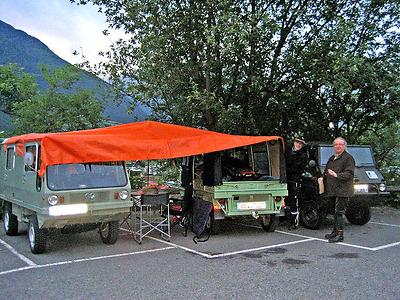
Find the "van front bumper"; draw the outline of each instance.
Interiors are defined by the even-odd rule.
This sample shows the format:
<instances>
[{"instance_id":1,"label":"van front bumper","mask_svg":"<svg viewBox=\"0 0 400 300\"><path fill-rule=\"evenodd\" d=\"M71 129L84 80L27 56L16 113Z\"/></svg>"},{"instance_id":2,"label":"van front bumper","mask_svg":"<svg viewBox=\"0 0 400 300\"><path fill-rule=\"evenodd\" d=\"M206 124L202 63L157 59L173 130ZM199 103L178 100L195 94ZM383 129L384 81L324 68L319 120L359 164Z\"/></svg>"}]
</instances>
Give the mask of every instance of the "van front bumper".
<instances>
[{"instance_id":1,"label":"van front bumper","mask_svg":"<svg viewBox=\"0 0 400 300\"><path fill-rule=\"evenodd\" d=\"M122 201L118 202L88 203L65 205L58 205L53 208L46 209L42 213L38 215L39 226L45 228L62 228L67 225L81 224L106 222L119 220L129 213L133 203L132 201Z\"/></svg>"}]
</instances>

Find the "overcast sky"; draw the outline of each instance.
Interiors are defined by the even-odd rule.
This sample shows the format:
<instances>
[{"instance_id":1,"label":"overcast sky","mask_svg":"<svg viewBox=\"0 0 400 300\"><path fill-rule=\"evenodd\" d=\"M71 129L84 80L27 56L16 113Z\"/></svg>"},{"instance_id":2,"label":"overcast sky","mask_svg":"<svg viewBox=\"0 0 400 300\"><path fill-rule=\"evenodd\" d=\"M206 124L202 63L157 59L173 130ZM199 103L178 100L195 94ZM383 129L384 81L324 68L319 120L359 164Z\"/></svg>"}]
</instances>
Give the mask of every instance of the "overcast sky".
<instances>
[{"instance_id":1,"label":"overcast sky","mask_svg":"<svg viewBox=\"0 0 400 300\"><path fill-rule=\"evenodd\" d=\"M111 35L107 37L102 34L102 31L107 28L104 15L98 12L96 8L92 5L78 6L69 2L69 0L0 0L0 19L16 28L24 31L40 40L59 56L69 62L74 64L80 61L80 59L71 54L76 50L83 53L91 62L96 62L99 60L97 52L107 50L112 41L114 41L123 36L122 32L111 31Z\"/></svg>"}]
</instances>

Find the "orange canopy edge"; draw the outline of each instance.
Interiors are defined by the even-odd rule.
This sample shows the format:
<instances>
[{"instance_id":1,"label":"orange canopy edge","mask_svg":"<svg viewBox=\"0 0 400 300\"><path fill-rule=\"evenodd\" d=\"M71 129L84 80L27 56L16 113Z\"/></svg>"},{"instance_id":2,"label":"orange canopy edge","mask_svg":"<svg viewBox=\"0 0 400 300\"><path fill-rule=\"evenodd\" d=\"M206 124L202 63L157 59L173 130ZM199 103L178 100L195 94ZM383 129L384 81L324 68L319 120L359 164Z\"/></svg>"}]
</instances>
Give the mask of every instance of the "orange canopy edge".
<instances>
[{"instance_id":1,"label":"orange canopy edge","mask_svg":"<svg viewBox=\"0 0 400 300\"><path fill-rule=\"evenodd\" d=\"M24 151L24 145L31 142L39 142L41 146L41 163L39 175L43 176L47 166L60 164L120 161L166 159L176 158L214 152L274 140L284 139L278 136L249 136L233 135L183 126L151 121L138 122L88 130L55 133L31 134L22 135L9 138L4 143L5 148L11 144L16 144L17 154L23 157Z\"/></svg>"}]
</instances>

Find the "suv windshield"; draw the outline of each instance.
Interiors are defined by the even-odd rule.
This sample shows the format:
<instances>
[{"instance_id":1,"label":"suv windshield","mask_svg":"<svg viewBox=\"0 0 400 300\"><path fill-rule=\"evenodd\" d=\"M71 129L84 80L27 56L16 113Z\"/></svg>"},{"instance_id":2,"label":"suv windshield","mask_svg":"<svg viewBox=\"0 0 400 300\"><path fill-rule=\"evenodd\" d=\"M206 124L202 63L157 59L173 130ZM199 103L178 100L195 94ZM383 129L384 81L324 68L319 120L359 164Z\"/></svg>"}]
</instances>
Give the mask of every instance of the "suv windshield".
<instances>
[{"instance_id":1,"label":"suv windshield","mask_svg":"<svg viewBox=\"0 0 400 300\"><path fill-rule=\"evenodd\" d=\"M364 166L374 166L374 162L370 147L367 147L347 146L347 150L353 157L355 161L357 167ZM334 151L332 146L324 146L320 147L320 165L325 166L329 158L333 155Z\"/></svg>"},{"instance_id":2,"label":"suv windshield","mask_svg":"<svg viewBox=\"0 0 400 300\"><path fill-rule=\"evenodd\" d=\"M90 188L97 188L118 187L125 186L127 183L126 173L122 162L112 162L110 163L96 163L74 164L65 164L50 166L47 167L47 184L49 189L54 190L87 189Z\"/></svg>"}]
</instances>

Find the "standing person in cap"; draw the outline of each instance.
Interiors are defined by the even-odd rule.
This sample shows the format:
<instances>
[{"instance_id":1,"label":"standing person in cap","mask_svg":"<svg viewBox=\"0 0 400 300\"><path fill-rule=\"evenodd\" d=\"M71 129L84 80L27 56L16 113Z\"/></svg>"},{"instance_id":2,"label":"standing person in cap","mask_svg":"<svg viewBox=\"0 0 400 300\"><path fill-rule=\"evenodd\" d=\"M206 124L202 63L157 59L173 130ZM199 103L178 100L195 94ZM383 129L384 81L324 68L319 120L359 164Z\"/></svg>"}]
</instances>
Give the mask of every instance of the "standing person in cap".
<instances>
[{"instance_id":1,"label":"standing person in cap","mask_svg":"<svg viewBox=\"0 0 400 300\"><path fill-rule=\"evenodd\" d=\"M343 235L344 215L346 211L349 199L354 193L353 186L353 181L355 165L354 159L346 150L347 143L343 138L339 137L333 141L334 153L328 160L324 173L325 194L335 202L334 226L332 232L332 233L324 235L330 243L334 243L343 241Z\"/></svg>"},{"instance_id":2,"label":"standing person in cap","mask_svg":"<svg viewBox=\"0 0 400 300\"><path fill-rule=\"evenodd\" d=\"M297 137L293 139L293 147L286 152L286 161L287 175L289 196L287 200L286 206L286 210L289 220L289 229L297 228L298 212L299 214L298 205L298 197L300 186L301 177L307 165L307 155L303 148L305 144L304 139Z\"/></svg>"}]
</instances>

